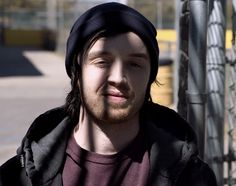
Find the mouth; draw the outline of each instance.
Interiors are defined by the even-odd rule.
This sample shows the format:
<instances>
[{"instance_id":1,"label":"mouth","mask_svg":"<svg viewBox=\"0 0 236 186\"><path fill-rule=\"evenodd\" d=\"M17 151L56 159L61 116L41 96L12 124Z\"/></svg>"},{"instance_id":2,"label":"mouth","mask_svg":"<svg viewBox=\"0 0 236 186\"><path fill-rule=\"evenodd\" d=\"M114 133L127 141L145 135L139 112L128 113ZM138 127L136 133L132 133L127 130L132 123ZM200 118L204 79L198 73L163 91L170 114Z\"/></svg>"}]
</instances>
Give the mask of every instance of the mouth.
<instances>
[{"instance_id":1,"label":"mouth","mask_svg":"<svg viewBox=\"0 0 236 186\"><path fill-rule=\"evenodd\" d=\"M117 91L105 91L107 92L103 94L109 101L114 102L118 102L116 103L122 102L126 102L129 98L128 94L125 94L121 92Z\"/></svg>"}]
</instances>

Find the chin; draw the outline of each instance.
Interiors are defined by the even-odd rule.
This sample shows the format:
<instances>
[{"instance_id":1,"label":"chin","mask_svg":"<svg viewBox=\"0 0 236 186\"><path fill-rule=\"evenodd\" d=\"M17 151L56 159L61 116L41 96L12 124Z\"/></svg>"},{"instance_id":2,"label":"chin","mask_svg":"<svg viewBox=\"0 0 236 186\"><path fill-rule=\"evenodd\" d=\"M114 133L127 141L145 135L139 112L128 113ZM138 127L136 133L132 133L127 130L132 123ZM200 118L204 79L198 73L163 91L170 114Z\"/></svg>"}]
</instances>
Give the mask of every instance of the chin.
<instances>
[{"instance_id":1,"label":"chin","mask_svg":"<svg viewBox=\"0 0 236 186\"><path fill-rule=\"evenodd\" d=\"M112 111L106 112L102 112L104 113L97 114L96 118L104 123L111 123L109 124L113 123L116 124L128 121L132 119L134 119L132 118L138 115L138 112L134 112L129 110L120 109L122 110L117 109Z\"/></svg>"}]
</instances>

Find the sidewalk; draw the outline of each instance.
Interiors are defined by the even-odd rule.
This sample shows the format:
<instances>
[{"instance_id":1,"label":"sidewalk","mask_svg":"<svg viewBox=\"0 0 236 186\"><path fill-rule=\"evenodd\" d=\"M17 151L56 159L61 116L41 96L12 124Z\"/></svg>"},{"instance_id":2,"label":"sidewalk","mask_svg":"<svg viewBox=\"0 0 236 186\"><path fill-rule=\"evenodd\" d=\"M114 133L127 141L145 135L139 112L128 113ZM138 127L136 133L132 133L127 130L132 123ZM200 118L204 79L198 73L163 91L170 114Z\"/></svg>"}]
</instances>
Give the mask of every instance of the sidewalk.
<instances>
[{"instance_id":1,"label":"sidewalk","mask_svg":"<svg viewBox=\"0 0 236 186\"><path fill-rule=\"evenodd\" d=\"M66 96L70 89L70 81L66 74L64 66L64 58L52 52L37 50L18 48L5 48L0 47L0 118L1 122L0 139L0 165L16 153L16 150L19 145L29 126L35 118L35 117L51 108L59 106L63 104Z\"/></svg>"}]
</instances>

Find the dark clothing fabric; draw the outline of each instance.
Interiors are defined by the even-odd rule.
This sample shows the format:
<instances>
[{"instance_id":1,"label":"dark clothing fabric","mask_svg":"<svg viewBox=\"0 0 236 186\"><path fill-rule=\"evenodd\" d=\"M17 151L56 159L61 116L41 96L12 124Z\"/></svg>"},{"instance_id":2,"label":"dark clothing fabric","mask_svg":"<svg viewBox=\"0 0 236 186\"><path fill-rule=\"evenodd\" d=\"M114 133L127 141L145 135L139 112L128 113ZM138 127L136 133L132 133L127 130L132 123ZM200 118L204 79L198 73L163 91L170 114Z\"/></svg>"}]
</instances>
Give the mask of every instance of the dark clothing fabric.
<instances>
[{"instance_id":1,"label":"dark clothing fabric","mask_svg":"<svg viewBox=\"0 0 236 186\"><path fill-rule=\"evenodd\" d=\"M140 133L134 140L131 144L128 145L125 149L118 153L113 155L102 155L87 151L79 147L76 142L73 136L70 138L66 152L67 152L66 160L62 175L63 185L66 186L76 186L80 185L89 186L105 185L120 186L118 185L127 186L133 185L138 186L142 186L147 184L147 181L149 169L149 161L147 145L145 141L145 137Z\"/></svg>"},{"instance_id":2,"label":"dark clothing fabric","mask_svg":"<svg viewBox=\"0 0 236 186\"><path fill-rule=\"evenodd\" d=\"M140 120L144 134L147 138L148 149L150 164L150 168L148 174L148 186L216 186L216 180L213 172L205 163L198 158L198 154L196 142L196 137L194 132L187 122L172 110L159 105L150 103L144 106L140 115ZM66 149L70 135L74 126L69 117L66 116L63 108L57 108L43 114L36 119L31 126L23 140L21 147L17 150L17 155L1 166L0 171L0 185L3 186L40 186L58 186L62 185L62 173L66 155Z\"/></svg>"}]
</instances>

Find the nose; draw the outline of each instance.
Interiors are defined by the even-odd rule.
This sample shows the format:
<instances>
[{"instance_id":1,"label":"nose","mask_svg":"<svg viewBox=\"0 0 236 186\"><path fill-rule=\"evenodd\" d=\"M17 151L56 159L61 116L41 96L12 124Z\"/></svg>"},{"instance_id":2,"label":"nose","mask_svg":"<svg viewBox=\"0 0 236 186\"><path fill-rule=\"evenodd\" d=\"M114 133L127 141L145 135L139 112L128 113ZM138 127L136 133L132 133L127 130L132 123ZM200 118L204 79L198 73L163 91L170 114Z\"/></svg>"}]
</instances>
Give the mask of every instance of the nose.
<instances>
[{"instance_id":1,"label":"nose","mask_svg":"<svg viewBox=\"0 0 236 186\"><path fill-rule=\"evenodd\" d=\"M108 82L113 84L117 84L124 83L126 80L126 78L124 66L122 63L122 61L118 60L117 61L113 63L110 69L108 78Z\"/></svg>"}]
</instances>

